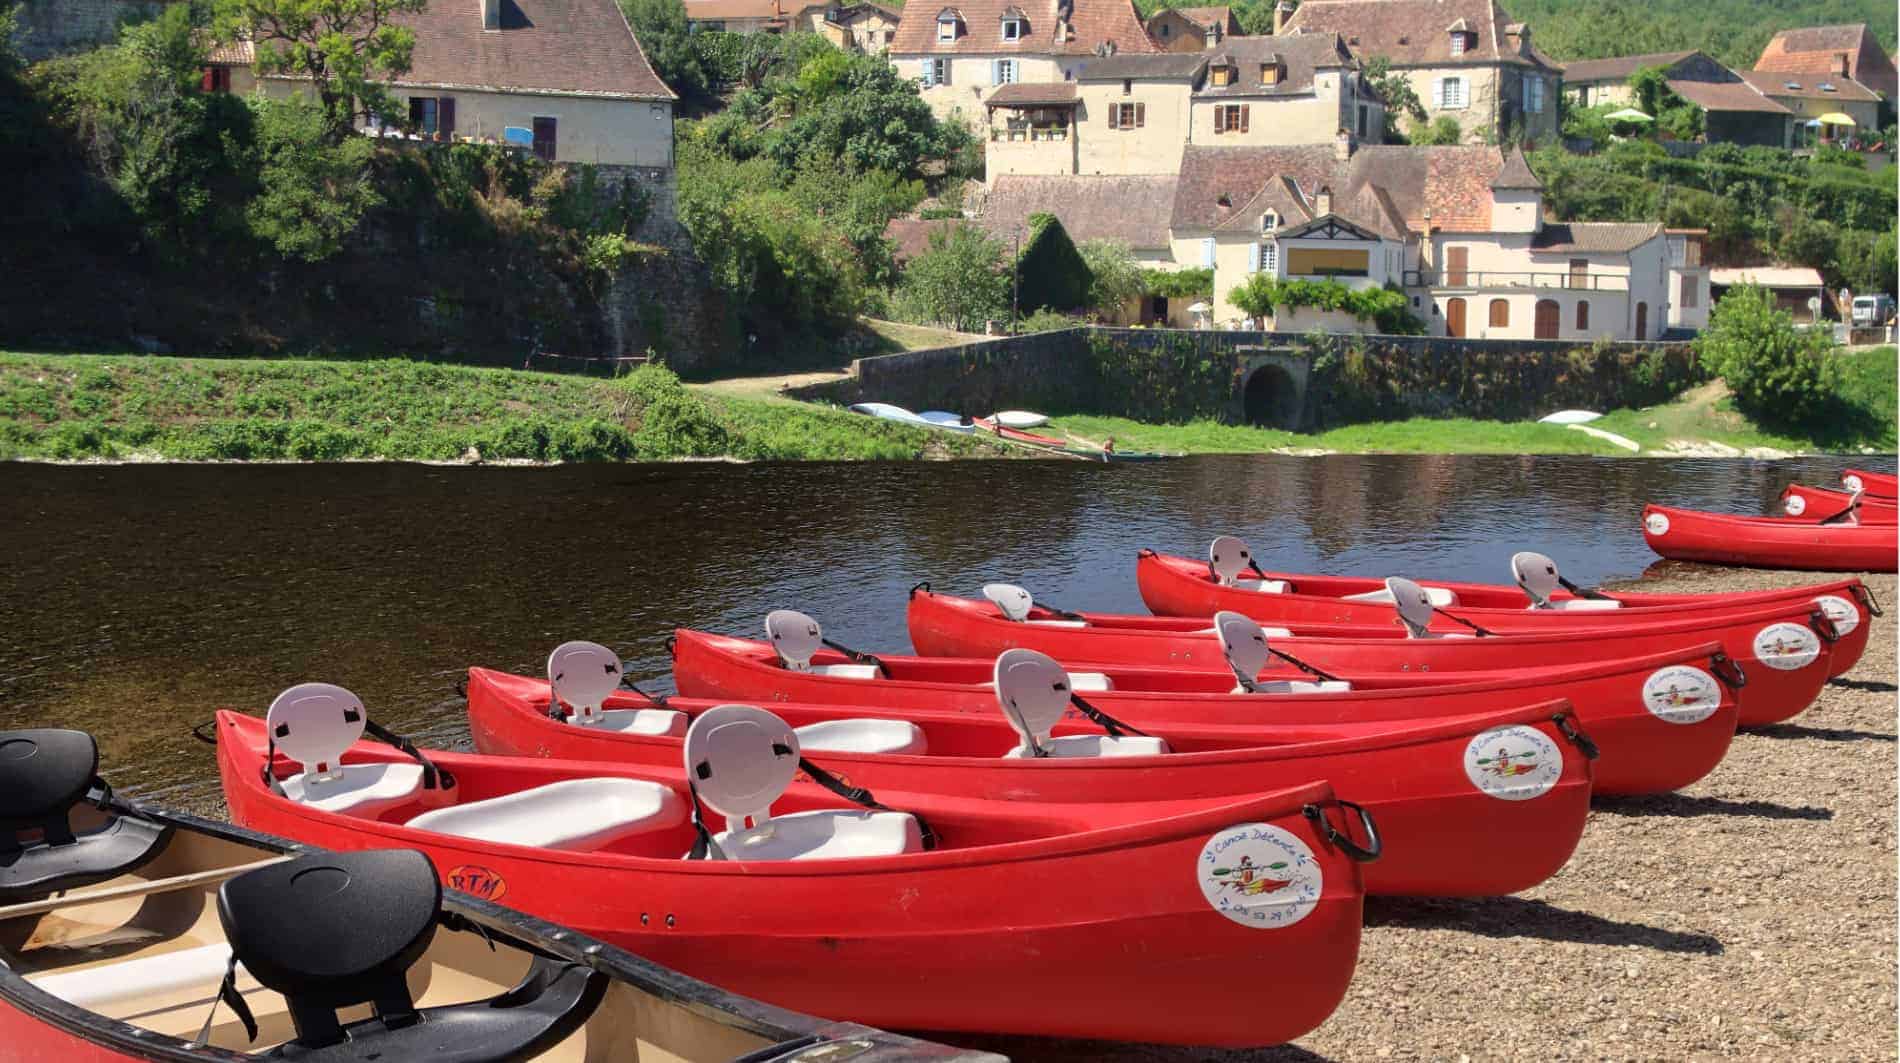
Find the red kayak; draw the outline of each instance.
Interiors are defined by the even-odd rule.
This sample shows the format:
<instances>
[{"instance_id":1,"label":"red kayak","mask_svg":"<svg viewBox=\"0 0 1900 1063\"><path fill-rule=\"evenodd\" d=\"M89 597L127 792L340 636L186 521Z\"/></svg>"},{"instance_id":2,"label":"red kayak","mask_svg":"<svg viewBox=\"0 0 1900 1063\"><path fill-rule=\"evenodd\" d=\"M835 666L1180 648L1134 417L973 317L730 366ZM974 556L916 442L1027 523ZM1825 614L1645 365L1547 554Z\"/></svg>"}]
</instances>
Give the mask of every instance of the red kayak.
<instances>
[{"instance_id":1,"label":"red kayak","mask_svg":"<svg viewBox=\"0 0 1900 1063\"><path fill-rule=\"evenodd\" d=\"M1865 524L1893 524L1900 520L1900 504L1890 499L1884 500L1863 494L1791 484L1782 493L1782 509L1785 516L1815 520L1844 517L1851 507L1857 509L1858 522Z\"/></svg>"},{"instance_id":2,"label":"red kayak","mask_svg":"<svg viewBox=\"0 0 1900 1063\"><path fill-rule=\"evenodd\" d=\"M1486 676L1433 676L1445 685L1421 685L1416 676L1384 675L1348 677L1354 689L1340 691L1337 684L1289 680L1255 684L1287 692L1236 693L1233 672L1092 665L1094 674L1071 667L1072 687L1100 710L1143 731L1166 734L1182 751L1262 743L1261 724L1313 726L1430 720L1501 711L1567 699L1603 756L1596 764L1595 792L1609 794L1655 793L1686 786L1710 772L1726 752L1736 726L1734 693L1713 675L1734 679L1734 665L1711 643L1646 658ZM677 686L687 697L847 706L873 713L953 712L993 717L998 706L990 682L993 660L881 656L889 677L856 678L839 672L843 655L820 653L805 672L784 667L767 643L682 630L674 638L674 667ZM1694 703L1675 705L1672 691L1694 691Z\"/></svg>"},{"instance_id":3,"label":"red kayak","mask_svg":"<svg viewBox=\"0 0 1900 1063\"><path fill-rule=\"evenodd\" d=\"M1842 675L1857 663L1867 644L1869 621L1879 608L1858 578L1769 591L1714 594L1652 594L1620 592L1595 599L1568 591L1553 562L1539 554L1521 553L1513 556L1513 574L1523 581L1517 587L1440 581L1424 584L1435 610L1428 629L1443 633L1471 633L1473 623L1492 633L1514 634L1589 628L1602 631L1601 638L1636 622L1695 622L1773 603L1817 602L1836 625L1830 675ZM1398 630L1393 597L1382 580L1263 572L1252 566L1245 544L1230 535L1216 539L1210 553L1228 552L1213 563L1141 550L1136 575L1142 600L1157 616L1209 617L1223 610L1240 612L1264 623L1301 630L1300 625L1347 625ZM1730 653L1738 658L1748 655L1746 642L1729 644ZM1529 607L1540 597L1550 608Z\"/></svg>"},{"instance_id":4,"label":"red kayak","mask_svg":"<svg viewBox=\"0 0 1900 1063\"><path fill-rule=\"evenodd\" d=\"M1484 637L1409 637L1406 627L1285 626L1263 631L1275 648L1277 675L1297 675L1281 652L1320 670L1352 680L1357 689L1467 682L1530 669L1570 668L1587 675L1591 665L1662 654L1695 654L1712 642L1739 664L1748 682L1734 693L1740 726L1764 725L1791 718L1813 703L1829 677L1832 623L1812 602L1769 603L1730 616L1720 625L1694 619L1647 623L1616 631L1515 634ZM1034 648L1080 668L1093 662L1117 662L1117 667L1219 670L1229 667L1214 623L1207 619L1064 613L1035 610L1022 622L1008 620L994 603L937 594L921 587L912 589L907 615L910 637L917 650L931 656L986 658L1016 645Z\"/></svg>"},{"instance_id":5,"label":"red kayak","mask_svg":"<svg viewBox=\"0 0 1900 1063\"><path fill-rule=\"evenodd\" d=\"M871 810L792 778L805 764L794 732L757 709L702 715L685 738L691 788L678 765L659 767L400 750L361 742L360 702L332 700L284 723L284 697L267 721L223 711L216 718L220 772L232 819L251 828L334 849L417 848L452 875L479 876L497 899L733 990L775 1002L899 1027L1235 1046L1288 1042L1319 1025L1343 998L1356 962L1364 898L1358 861L1377 854L1373 822L1320 783L1244 798L1150 804L1024 804L880 791ZM700 806L725 815L725 831L700 826ZM355 708L359 721L343 727L339 708Z\"/></svg>"},{"instance_id":6,"label":"red kayak","mask_svg":"<svg viewBox=\"0 0 1900 1063\"><path fill-rule=\"evenodd\" d=\"M1882 524L1825 523L1819 520L1787 517L1748 517L1652 505L1644 507L1643 533L1649 547L1664 558L1781 569L1894 572L1900 549L1900 525Z\"/></svg>"},{"instance_id":7,"label":"red kayak","mask_svg":"<svg viewBox=\"0 0 1900 1063\"><path fill-rule=\"evenodd\" d=\"M1002 425L990 418L977 418L972 421L978 428L1008 440L1056 449L1068 448L1071 444L1066 440L1034 433Z\"/></svg>"},{"instance_id":8,"label":"red kayak","mask_svg":"<svg viewBox=\"0 0 1900 1063\"><path fill-rule=\"evenodd\" d=\"M1409 722L1323 726L1258 725L1248 746L1227 733L1208 737L1162 728L1118 740L1093 723L1062 720L1068 699L1062 694L1053 706L1041 756L1021 756L1025 738L998 709L987 717L952 712L869 710L852 707L774 704L771 710L798 731L803 752L827 772L858 786L1021 802L1167 802L1273 791L1321 780L1373 813L1387 848L1363 870L1367 894L1451 896L1501 895L1530 888L1565 864L1583 831L1591 788L1588 757L1560 753L1566 743L1553 718L1571 710L1561 701L1479 716ZM561 718L550 716L548 681L475 668L468 677L468 717L477 750L486 753L670 766L680 760L681 738L653 731L655 717L671 717L669 731L721 704L708 699L654 698L628 690L614 691L600 706L612 716L594 724L564 696ZM1489 765L1467 764L1467 752L1500 740L1553 754L1534 799L1498 798L1497 783L1522 780ZM1495 843L1501 835L1519 840L1504 852Z\"/></svg>"},{"instance_id":9,"label":"red kayak","mask_svg":"<svg viewBox=\"0 0 1900 1063\"><path fill-rule=\"evenodd\" d=\"M1849 492L1860 491L1871 497L1889 500L1900 498L1900 476L1850 468L1841 474L1841 483Z\"/></svg>"}]
</instances>

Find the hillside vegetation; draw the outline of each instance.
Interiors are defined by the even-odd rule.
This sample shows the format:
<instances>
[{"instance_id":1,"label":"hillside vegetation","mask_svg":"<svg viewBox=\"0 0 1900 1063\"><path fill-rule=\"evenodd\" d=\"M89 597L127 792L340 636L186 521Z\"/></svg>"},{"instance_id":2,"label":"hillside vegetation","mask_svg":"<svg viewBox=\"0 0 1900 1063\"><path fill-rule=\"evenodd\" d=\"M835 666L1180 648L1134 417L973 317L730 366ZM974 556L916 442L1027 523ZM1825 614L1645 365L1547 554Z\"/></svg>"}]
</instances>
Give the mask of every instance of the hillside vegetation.
<instances>
[{"instance_id":1,"label":"hillside vegetation","mask_svg":"<svg viewBox=\"0 0 1900 1063\"><path fill-rule=\"evenodd\" d=\"M1587 59L1697 49L1736 69L1750 69L1774 33L1790 28L1866 22L1883 47L1890 52L1895 48L1895 19L1891 0L1590 0L1502 0L1512 18L1530 23L1538 48L1559 59Z\"/></svg>"}]
</instances>

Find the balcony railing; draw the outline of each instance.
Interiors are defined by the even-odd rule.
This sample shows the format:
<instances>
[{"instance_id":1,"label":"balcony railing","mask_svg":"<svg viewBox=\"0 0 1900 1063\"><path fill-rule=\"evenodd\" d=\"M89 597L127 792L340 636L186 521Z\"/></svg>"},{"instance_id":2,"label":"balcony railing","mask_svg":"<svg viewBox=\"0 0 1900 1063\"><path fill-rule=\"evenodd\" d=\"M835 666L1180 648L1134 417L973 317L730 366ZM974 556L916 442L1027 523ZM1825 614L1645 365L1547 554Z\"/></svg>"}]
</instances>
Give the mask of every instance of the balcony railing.
<instances>
[{"instance_id":1,"label":"balcony railing","mask_svg":"<svg viewBox=\"0 0 1900 1063\"><path fill-rule=\"evenodd\" d=\"M1069 138L1069 131L1067 127L1022 127L1017 128L991 128L991 138L994 143L1049 143L1066 142Z\"/></svg>"},{"instance_id":2,"label":"balcony railing","mask_svg":"<svg viewBox=\"0 0 1900 1063\"><path fill-rule=\"evenodd\" d=\"M1434 271L1406 270L1403 283L1407 287L1492 289L1509 288L1537 288L1628 292L1628 276L1596 273L1490 271L1471 270L1438 272Z\"/></svg>"}]
</instances>

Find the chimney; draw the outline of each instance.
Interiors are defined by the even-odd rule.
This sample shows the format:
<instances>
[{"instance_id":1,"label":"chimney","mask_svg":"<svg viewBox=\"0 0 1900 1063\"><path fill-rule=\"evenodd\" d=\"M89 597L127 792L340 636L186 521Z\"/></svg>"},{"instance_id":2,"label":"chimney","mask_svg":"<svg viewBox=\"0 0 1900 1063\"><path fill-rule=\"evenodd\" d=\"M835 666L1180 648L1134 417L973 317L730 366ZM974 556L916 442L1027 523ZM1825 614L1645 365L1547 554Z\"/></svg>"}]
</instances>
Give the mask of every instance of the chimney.
<instances>
[{"instance_id":1,"label":"chimney","mask_svg":"<svg viewBox=\"0 0 1900 1063\"><path fill-rule=\"evenodd\" d=\"M1343 162L1349 161L1354 149L1354 138L1351 132L1344 128L1340 128L1336 134L1334 146L1334 156L1336 161Z\"/></svg>"},{"instance_id":2,"label":"chimney","mask_svg":"<svg viewBox=\"0 0 1900 1063\"><path fill-rule=\"evenodd\" d=\"M1272 34L1281 35L1284 31L1286 22L1295 9L1292 3L1282 0L1274 6Z\"/></svg>"},{"instance_id":3,"label":"chimney","mask_svg":"<svg viewBox=\"0 0 1900 1063\"><path fill-rule=\"evenodd\" d=\"M1850 58L1848 53L1837 53L1838 67L1837 73L1841 77L1845 78L1850 76Z\"/></svg>"},{"instance_id":4,"label":"chimney","mask_svg":"<svg viewBox=\"0 0 1900 1063\"><path fill-rule=\"evenodd\" d=\"M1333 213L1333 196L1329 185L1322 184L1316 192L1316 216L1324 216Z\"/></svg>"},{"instance_id":5,"label":"chimney","mask_svg":"<svg viewBox=\"0 0 1900 1063\"><path fill-rule=\"evenodd\" d=\"M499 30L500 0L482 0L483 30Z\"/></svg>"}]
</instances>

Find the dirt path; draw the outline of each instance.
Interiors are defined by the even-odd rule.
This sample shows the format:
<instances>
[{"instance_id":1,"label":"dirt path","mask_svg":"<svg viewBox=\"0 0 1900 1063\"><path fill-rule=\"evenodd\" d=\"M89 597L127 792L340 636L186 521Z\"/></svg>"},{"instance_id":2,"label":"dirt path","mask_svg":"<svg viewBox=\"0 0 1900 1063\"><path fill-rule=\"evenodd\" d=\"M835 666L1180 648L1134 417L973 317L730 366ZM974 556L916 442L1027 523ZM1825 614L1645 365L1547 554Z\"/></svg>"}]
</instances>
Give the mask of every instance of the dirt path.
<instances>
[{"instance_id":1,"label":"dirt path","mask_svg":"<svg viewBox=\"0 0 1900 1063\"><path fill-rule=\"evenodd\" d=\"M1545 884L1516 897L1467 901L1371 899L1357 975L1346 1001L1328 1022L1294 1046L1254 1052L1197 1051L1138 1045L996 1039L975 1044L1025 1060L1159 1061L1192 1060L1867 1060L1895 1058L1896 680L1895 631L1892 615L1877 621L1865 657L1852 674L1832 682L1815 705L1788 724L1740 734L1719 769L1685 792L1659 797L1598 800L1579 849L1567 867ZM1643 587L1661 590L1751 589L1817 580L1817 575L1686 568ZM1896 579L1889 575L1868 578L1882 603L1896 603Z\"/></svg>"}]
</instances>

